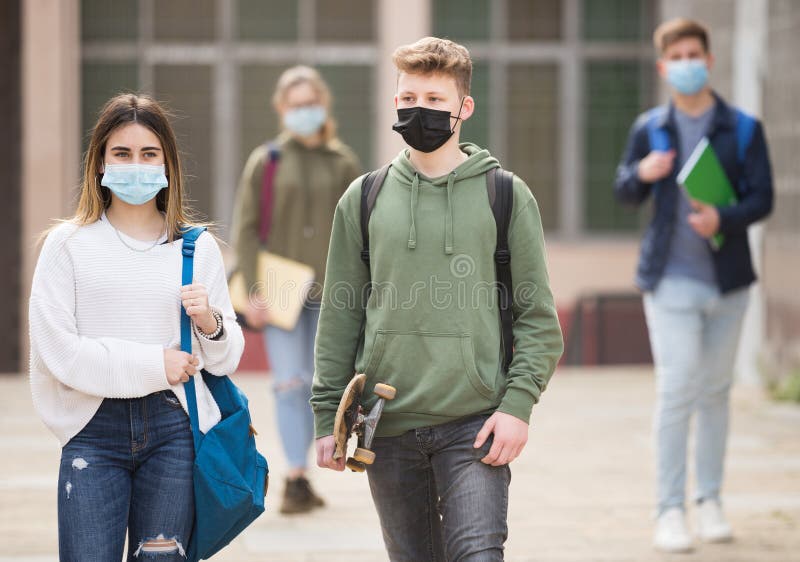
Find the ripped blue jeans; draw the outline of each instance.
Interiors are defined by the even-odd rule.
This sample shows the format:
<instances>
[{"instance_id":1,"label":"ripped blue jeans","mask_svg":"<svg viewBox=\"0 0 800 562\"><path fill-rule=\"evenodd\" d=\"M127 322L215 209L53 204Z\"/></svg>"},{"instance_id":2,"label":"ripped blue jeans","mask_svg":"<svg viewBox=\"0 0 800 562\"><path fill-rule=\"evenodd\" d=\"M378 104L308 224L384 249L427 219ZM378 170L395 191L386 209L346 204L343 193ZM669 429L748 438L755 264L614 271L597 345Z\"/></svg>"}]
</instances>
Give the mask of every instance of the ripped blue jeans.
<instances>
[{"instance_id":1,"label":"ripped blue jeans","mask_svg":"<svg viewBox=\"0 0 800 562\"><path fill-rule=\"evenodd\" d=\"M314 348L316 332L319 319L319 304L309 303L304 306L294 330L288 331L269 325L264 332L264 340L270 363L279 433L290 469L305 469L307 465L307 455L314 438L314 421L313 414L309 401L311 397L311 388L314 371Z\"/></svg>"},{"instance_id":2,"label":"ripped blue jeans","mask_svg":"<svg viewBox=\"0 0 800 562\"><path fill-rule=\"evenodd\" d=\"M191 431L187 415L172 391L162 391L137 399L105 399L92 419L62 450L58 490L59 553L61 562L105 562L122 560L127 530L129 548L126 560L130 562L152 561L159 562L184 561L194 517L194 505L192 472L194 453Z\"/></svg>"}]
</instances>

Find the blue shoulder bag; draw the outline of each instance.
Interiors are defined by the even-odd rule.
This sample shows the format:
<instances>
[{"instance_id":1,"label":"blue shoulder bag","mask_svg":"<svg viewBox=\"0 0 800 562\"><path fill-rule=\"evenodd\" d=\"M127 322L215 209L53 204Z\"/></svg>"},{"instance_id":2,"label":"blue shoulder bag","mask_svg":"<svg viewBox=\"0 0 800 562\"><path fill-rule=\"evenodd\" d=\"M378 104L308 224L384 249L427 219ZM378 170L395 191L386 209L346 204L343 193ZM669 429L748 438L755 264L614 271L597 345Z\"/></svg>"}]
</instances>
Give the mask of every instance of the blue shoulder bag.
<instances>
[{"instance_id":1,"label":"blue shoulder bag","mask_svg":"<svg viewBox=\"0 0 800 562\"><path fill-rule=\"evenodd\" d=\"M193 475L194 481L195 517L194 526L187 550L187 561L193 562L209 558L228 544L265 510L264 500L267 488L268 466L265 458L257 451L246 397L228 376L215 376L203 370L202 376L221 412L221 420L205 434L200 433L195 386L192 377L184 384L194 442L195 455ZM183 232L183 246L182 285L191 284L193 277L193 260L196 240L206 228L196 227ZM181 306L181 350L190 354L192 345L190 318Z\"/></svg>"},{"instance_id":2,"label":"blue shoulder bag","mask_svg":"<svg viewBox=\"0 0 800 562\"><path fill-rule=\"evenodd\" d=\"M664 151L670 150L671 146L670 138L667 132L664 128L659 125L669 109L663 105L650 110L648 113L646 129L651 150ZM736 108L737 117L736 122L737 152L737 159L740 165L744 165L746 156L746 152L750 144L756 124L756 119L740 109Z\"/></svg>"}]
</instances>

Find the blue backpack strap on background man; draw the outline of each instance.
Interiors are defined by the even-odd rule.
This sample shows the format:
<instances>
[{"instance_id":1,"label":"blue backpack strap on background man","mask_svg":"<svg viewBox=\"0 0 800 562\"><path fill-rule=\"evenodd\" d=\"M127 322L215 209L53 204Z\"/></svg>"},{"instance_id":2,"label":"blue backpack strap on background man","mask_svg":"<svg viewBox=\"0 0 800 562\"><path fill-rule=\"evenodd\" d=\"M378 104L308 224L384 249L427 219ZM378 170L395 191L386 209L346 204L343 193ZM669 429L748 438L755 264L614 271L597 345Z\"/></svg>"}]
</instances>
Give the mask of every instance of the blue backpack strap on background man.
<instances>
[{"instance_id":1,"label":"blue backpack strap on background man","mask_svg":"<svg viewBox=\"0 0 800 562\"><path fill-rule=\"evenodd\" d=\"M737 138L737 160L743 167L746 157L746 152L752 139L756 124L756 118L737 108L737 122L736 126Z\"/></svg>"},{"instance_id":2,"label":"blue backpack strap on background man","mask_svg":"<svg viewBox=\"0 0 800 562\"><path fill-rule=\"evenodd\" d=\"M666 129L660 126L666 116L668 109L666 106L660 106L650 110L647 114L647 125L648 138L651 152L653 150L665 152L671 148L670 138Z\"/></svg>"},{"instance_id":3,"label":"blue backpack strap on background man","mask_svg":"<svg viewBox=\"0 0 800 562\"><path fill-rule=\"evenodd\" d=\"M667 151L672 148L668 132L661 125L664 121L668 110L668 106L659 106L648 111L646 124L650 149L660 151ZM746 152L751 142L756 123L756 119L747 113L737 108L736 130L737 142L737 160L742 167L746 157Z\"/></svg>"}]
</instances>

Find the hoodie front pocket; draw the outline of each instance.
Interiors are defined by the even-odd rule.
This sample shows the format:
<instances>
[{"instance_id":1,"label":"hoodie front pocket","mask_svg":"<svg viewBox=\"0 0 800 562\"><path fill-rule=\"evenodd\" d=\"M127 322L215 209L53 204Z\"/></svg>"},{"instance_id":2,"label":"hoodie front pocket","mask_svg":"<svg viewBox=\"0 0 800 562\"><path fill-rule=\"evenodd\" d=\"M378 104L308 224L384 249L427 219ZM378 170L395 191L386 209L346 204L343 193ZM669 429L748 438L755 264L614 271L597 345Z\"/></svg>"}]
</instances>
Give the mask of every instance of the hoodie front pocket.
<instances>
[{"instance_id":1,"label":"hoodie front pocket","mask_svg":"<svg viewBox=\"0 0 800 562\"><path fill-rule=\"evenodd\" d=\"M370 384L381 382L397 387L397 397L387 407L387 411L431 414L449 417L456 417L485 410L494 405L498 392L483 379L477 370L471 336L466 334L377 330L366 371Z\"/></svg>"}]
</instances>

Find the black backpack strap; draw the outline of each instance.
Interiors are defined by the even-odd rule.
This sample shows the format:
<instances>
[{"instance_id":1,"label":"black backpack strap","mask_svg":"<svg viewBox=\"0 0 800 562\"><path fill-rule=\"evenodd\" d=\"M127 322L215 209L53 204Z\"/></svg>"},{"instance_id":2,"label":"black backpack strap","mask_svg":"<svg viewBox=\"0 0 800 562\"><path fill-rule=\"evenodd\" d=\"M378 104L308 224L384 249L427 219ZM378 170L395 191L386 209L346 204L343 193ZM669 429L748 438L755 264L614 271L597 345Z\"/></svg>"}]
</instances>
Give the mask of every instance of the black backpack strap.
<instances>
[{"instance_id":1,"label":"black backpack strap","mask_svg":"<svg viewBox=\"0 0 800 562\"><path fill-rule=\"evenodd\" d=\"M362 244L361 259L369 269L370 263L369 240L369 220L376 200L391 164L388 164L381 168L373 171L365 175L362 181L361 203L360 224L361 222Z\"/></svg>"},{"instance_id":2,"label":"black backpack strap","mask_svg":"<svg viewBox=\"0 0 800 562\"><path fill-rule=\"evenodd\" d=\"M487 173L487 190L490 203L496 224L497 234L496 248L494 255L499 303L504 361L504 370L508 371L513 355L513 326L512 293L511 257L508 240L508 234L513 206L513 174L498 167L491 170Z\"/></svg>"}]
</instances>

